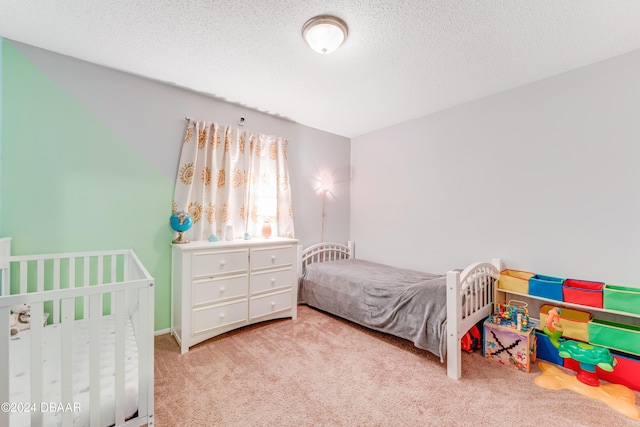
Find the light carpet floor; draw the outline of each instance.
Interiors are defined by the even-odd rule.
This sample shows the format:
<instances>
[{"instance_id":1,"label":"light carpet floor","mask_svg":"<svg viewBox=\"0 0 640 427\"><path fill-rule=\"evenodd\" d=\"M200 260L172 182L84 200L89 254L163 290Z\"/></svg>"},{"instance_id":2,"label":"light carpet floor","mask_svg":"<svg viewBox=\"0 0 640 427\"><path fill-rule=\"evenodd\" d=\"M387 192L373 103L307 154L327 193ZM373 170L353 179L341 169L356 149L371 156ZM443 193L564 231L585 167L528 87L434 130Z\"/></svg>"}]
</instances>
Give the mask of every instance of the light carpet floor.
<instances>
[{"instance_id":1,"label":"light carpet floor","mask_svg":"<svg viewBox=\"0 0 640 427\"><path fill-rule=\"evenodd\" d=\"M530 374L521 372L484 359L480 353L463 354L463 377L457 382L446 377L446 367L437 357L414 347L411 342L375 332L303 305L298 307L298 318L272 321L246 327L212 339L193 347L187 354L181 355L177 344L169 333L155 338L155 426L405 426L562 426L633 426L640 427L640 423L615 412L602 403L565 390L553 391L536 386L533 379L541 372L536 365ZM636 401L640 403L640 393L636 393Z\"/></svg>"}]
</instances>

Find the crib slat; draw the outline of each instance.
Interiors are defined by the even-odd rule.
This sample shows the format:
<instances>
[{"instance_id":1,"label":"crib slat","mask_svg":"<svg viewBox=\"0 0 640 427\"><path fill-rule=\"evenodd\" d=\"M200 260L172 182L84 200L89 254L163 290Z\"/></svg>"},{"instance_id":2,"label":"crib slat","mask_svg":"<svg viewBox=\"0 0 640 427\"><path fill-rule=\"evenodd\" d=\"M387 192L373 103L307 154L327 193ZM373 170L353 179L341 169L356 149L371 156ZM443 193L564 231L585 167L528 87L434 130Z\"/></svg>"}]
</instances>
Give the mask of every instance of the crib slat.
<instances>
[{"instance_id":1,"label":"crib slat","mask_svg":"<svg viewBox=\"0 0 640 427\"><path fill-rule=\"evenodd\" d=\"M115 296L115 424L118 425L124 423L125 410L124 405L125 352L124 337L125 312L126 304L126 291L118 291Z\"/></svg>"},{"instance_id":2,"label":"crib slat","mask_svg":"<svg viewBox=\"0 0 640 427\"><path fill-rule=\"evenodd\" d=\"M19 263L20 267L20 294L26 294L27 292L27 261L23 261Z\"/></svg>"},{"instance_id":3,"label":"crib slat","mask_svg":"<svg viewBox=\"0 0 640 427\"><path fill-rule=\"evenodd\" d=\"M52 290L56 290L60 289L60 258L55 258L53 262L53 278L52 276L53 281ZM52 321L54 324L59 323L60 309L59 304L53 304Z\"/></svg>"},{"instance_id":4,"label":"crib slat","mask_svg":"<svg viewBox=\"0 0 640 427\"><path fill-rule=\"evenodd\" d=\"M43 292L44 290L44 259L39 259L37 262L37 292Z\"/></svg>"},{"instance_id":5,"label":"crib slat","mask_svg":"<svg viewBox=\"0 0 640 427\"><path fill-rule=\"evenodd\" d=\"M86 257L83 257L83 269L84 275L83 286L88 286L90 281L90 259L88 256L84 256Z\"/></svg>"},{"instance_id":6,"label":"crib slat","mask_svg":"<svg viewBox=\"0 0 640 427\"><path fill-rule=\"evenodd\" d=\"M69 258L68 261L68 267L69 283L68 288L76 287L76 277L75 279L76 273L75 258Z\"/></svg>"},{"instance_id":7,"label":"crib slat","mask_svg":"<svg viewBox=\"0 0 640 427\"><path fill-rule=\"evenodd\" d=\"M84 274L82 286L89 286L90 274L90 259L86 255L83 259L83 274ZM85 317L89 315L89 298L84 296L83 313Z\"/></svg>"},{"instance_id":8,"label":"crib slat","mask_svg":"<svg viewBox=\"0 0 640 427\"><path fill-rule=\"evenodd\" d=\"M130 265L132 261L130 259L130 254L126 253L124 257L123 264L123 271L125 279L125 280L129 280L133 277L130 276Z\"/></svg>"},{"instance_id":9,"label":"crib slat","mask_svg":"<svg viewBox=\"0 0 640 427\"><path fill-rule=\"evenodd\" d=\"M5 402L10 402L9 385L9 342L10 336L9 327L10 307L6 306L0 308L0 403ZM9 417L10 413L7 411L0 411L0 425L5 426L9 426Z\"/></svg>"},{"instance_id":10,"label":"crib slat","mask_svg":"<svg viewBox=\"0 0 640 427\"><path fill-rule=\"evenodd\" d=\"M109 282L116 282L117 280L117 256L115 255L111 255L111 275L109 278Z\"/></svg>"},{"instance_id":11,"label":"crib slat","mask_svg":"<svg viewBox=\"0 0 640 427\"><path fill-rule=\"evenodd\" d=\"M65 404L73 403L73 382L72 359L71 354L73 354L72 345L74 313L74 300L72 297L61 300L61 369L61 402ZM62 415L62 427L71 427L73 424L73 413L70 411L64 411Z\"/></svg>"},{"instance_id":12,"label":"crib slat","mask_svg":"<svg viewBox=\"0 0 640 427\"><path fill-rule=\"evenodd\" d=\"M90 315L89 313L91 335L89 347L90 385L90 425L100 427L100 334L101 328L100 328L102 304L101 294L92 294L89 298L85 298L85 303L90 299Z\"/></svg>"},{"instance_id":13,"label":"crib slat","mask_svg":"<svg viewBox=\"0 0 640 427\"><path fill-rule=\"evenodd\" d=\"M41 402L44 402L43 395L43 360L42 356L43 350L42 346L43 340L43 317L44 303L39 301L31 303L30 326L30 351L31 355L30 362L30 379L31 403L36 405L38 410L31 412L31 426L43 426L43 413L39 411Z\"/></svg>"},{"instance_id":14,"label":"crib slat","mask_svg":"<svg viewBox=\"0 0 640 427\"><path fill-rule=\"evenodd\" d=\"M97 279L97 284L101 284L105 283L103 275L104 275L103 265L104 259L101 255L98 258L98 263L97 270L98 268Z\"/></svg>"},{"instance_id":15,"label":"crib slat","mask_svg":"<svg viewBox=\"0 0 640 427\"><path fill-rule=\"evenodd\" d=\"M149 404L148 400L149 392L149 370L153 376L153 353L152 349L153 341L153 336L151 336L151 342L149 345L149 338L145 336L138 341L139 358L138 359L139 405L139 413L144 414L149 414ZM151 292L146 288L141 288L136 291L134 296L138 299L139 309L137 314L138 318L138 325L143 331L147 330L151 327L149 314L149 299L145 294Z\"/></svg>"}]
</instances>

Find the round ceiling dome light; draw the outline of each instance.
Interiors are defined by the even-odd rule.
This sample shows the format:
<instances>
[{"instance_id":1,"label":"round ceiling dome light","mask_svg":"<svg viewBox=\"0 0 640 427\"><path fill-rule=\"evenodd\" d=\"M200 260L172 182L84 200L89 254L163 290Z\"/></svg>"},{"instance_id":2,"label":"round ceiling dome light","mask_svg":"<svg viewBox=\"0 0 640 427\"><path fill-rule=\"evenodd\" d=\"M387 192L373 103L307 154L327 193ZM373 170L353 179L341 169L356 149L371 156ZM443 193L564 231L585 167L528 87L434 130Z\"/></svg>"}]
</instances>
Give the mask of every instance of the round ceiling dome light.
<instances>
[{"instance_id":1,"label":"round ceiling dome light","mask_svg":"<svg viewBox=\"0 0 640 427\"><path fill-rule=\"evenodd\" d=\"M302 36L309 46L315 51L322 54L328 54L336 50L346 40L348 33L348 28L345 22L339 18L327 15L320 15L310 19L302 26Z\"/></svg>"}]
</instances>

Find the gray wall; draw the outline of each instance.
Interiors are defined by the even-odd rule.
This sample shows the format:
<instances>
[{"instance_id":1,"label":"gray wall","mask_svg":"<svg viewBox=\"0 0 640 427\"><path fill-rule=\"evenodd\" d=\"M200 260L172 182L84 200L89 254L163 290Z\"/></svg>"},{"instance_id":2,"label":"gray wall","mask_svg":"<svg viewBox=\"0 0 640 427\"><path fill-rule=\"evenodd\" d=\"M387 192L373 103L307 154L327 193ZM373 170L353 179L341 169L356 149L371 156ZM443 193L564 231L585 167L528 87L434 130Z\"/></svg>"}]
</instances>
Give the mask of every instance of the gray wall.
<instances>
[{"instance_id":1,"label":"gray wall","mask_svg":"<svg viewBox=\"0 0 640 427\"><path fill-rule=\"evenodd\" d=\"M472 262L501 256L509 267L545 274L640 286L636 268L640 251L640 50L632 53L454 108L352 139L351 238L356 241L358 257L434 272L463 267Z\"/></svg>"}]
</instances>

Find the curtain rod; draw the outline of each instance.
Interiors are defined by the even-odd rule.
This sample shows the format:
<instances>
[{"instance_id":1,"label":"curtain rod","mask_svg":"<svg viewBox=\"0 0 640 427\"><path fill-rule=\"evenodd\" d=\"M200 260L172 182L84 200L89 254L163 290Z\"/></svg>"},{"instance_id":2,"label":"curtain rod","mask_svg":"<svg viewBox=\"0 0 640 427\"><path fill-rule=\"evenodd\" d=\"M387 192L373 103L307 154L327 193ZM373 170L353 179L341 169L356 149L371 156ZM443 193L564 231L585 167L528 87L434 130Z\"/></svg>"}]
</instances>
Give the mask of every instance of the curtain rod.
<instances>
[{"instance_id":1,"label":"curtain rod","mask_svg":"<svg viewBox=\"0 0 640 427\"><path fill-rule=\"evenodd\" d=\"M244 126L245 119L246 118L241 116L237 124L239 125L237 126ZM192 119L191 117L187 116L185 116L185 120L187 121L191 121Z\"/></svg>"}]
</instances>

